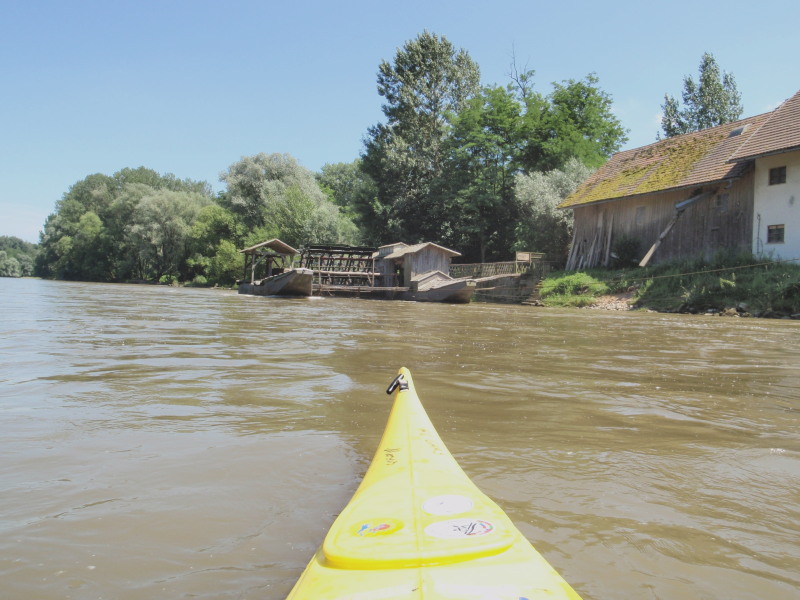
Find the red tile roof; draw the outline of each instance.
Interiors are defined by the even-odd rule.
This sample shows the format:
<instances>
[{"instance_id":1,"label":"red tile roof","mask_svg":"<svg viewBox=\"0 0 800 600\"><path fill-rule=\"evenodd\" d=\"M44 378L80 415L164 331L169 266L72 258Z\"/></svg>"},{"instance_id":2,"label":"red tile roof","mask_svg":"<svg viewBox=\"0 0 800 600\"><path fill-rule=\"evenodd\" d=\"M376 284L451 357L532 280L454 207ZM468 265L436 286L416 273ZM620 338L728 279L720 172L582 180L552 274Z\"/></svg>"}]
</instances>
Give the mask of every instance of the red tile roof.
<instances>
[{"instance_id":1,"label":"red tile roof","mask_svg":"<svg viewBox=\"0 0 800 600\"><path fill-rule=\"evenodd\" d=\"M800 90L792 97L780 105L758 129L745 142L731 157L731 161L744 160L800 148Z\"/></svg>"}]
</instances>

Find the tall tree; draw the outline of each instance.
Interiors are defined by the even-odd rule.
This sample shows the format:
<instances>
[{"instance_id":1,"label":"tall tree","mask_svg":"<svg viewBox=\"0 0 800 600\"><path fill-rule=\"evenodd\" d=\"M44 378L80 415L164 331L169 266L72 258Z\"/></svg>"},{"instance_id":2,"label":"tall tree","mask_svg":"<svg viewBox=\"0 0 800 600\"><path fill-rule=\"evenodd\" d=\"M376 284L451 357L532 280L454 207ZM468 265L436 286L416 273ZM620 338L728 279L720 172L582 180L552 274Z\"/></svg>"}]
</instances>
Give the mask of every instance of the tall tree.
<instances>
[{"instance_id":1,"label":"tall tree","mask_svg":"<svg viewBox=\"0 0 800 600\"><path fill-rule=\"evenodd\" d=\"M19 261L14 257L9 257L5 250L0 250L0 277L22 277L22 271Z\"/></svg>"},{"instance_id":2,"label":"tall tree","mask_svg":"<svg viewBox=\"0 0 800 600\"><path fill-rule=\"evenodd\" d=\"M444 211L434 185L444 172L446 155L445 143L448 135L448 117L461 111L467 101L479 91L479 68L464 49L458 50L443 36L425 31L396 51L393 63L381 62L378 75L378 92L385 100L382 109L387 121L369 129L365 143L362 167L377 185L377 204L374 208L375 221L384 224L380 235L413 242L425 238L440 239L440 227Z\"/></svg>"},{"instance_id":3,"label":"tall tree","mask_svg":"<svg viewBox=\"0 0 800 600\"><path fill-rule=\"evenodd\" d=\"M4 260L0 259L0 276L11 276L15 277L20 276L24 277L33 275L34 262L39 249L38 245L30 243L14 236L0 236L0 251L5 258Z\"/></svg>"},{"instance_id":4,"label":"tall tree","mask_svg":"<svg viewBox=\"0 0 800 600\"><path fill-rule=\"evenodd\" d=\"M56 204L56 211L47 218L40 240L40 251L36 259L36 275L65 279L115 281L138 277L143 278L154 272L151 264L141 262L143 255L134 247L129 246L129 234L139 202L161 190L198 196L210 201L210 188L207 183L177 179L173 174L161 175L150 169L141 167L136 169L123 169L112 176L97 174L90 175L73 185Z\"/></svg>"},{"instance_id":5,"label":"tall tree","mask_svg":"<svg viewBox=\"0 0 800 600\"><path fill-rule=\"evenodd\" d=\"M294 247L312 243L350 243L357 238L357 228L328 197L320 187L313 173L300 165L288 154L260 154L254 156L244 157L229 167L219 178L228 184L225 199L226 207L240 218L246 230L269 230Z\"/></svg>"},{"instance_id":6,"label":"tall tree","mask_svg":"<svg viewBox=\"0 0 800 600\"><path fill-rule=\"evenodd\" d=\"M524 91L526 140L522 160L527 171L546 171L563 167L571 157L576 157L589 167L596 168L602 164L627 141L626 131L612 110L612 97L599 87L599 78L594 74L589 74L582 80L567 80L561 83L553 83L553 91L545 97L529 90Z\"/></svg>"},{"instance_id":7,"label":"tall tree","mask_svg":"<svg viewBox=\"0 0 800 600\"><path fill-rule=\"evenodd\" d=\"M611 109L611 97L598 86L598 78L592 73L582 80L570 80L553 84L553 92L545 96L533 90L533 71L513 75L514 84L507 88L495 87L485 88L480 96L470 101L454 120L450 139L452 162L445 181L455 188L449 203L448 214L460 217L451 225L455 245L471 260L501 260L508 257L516 235L514 229L523 208L513 190L520 180L514 177L522 171L533 173L565 168L574 162L594 168L601 164L626 141L625 131ZM557 237L556 228L549 230Z\"/></svg>"},{"instance_id":8,"label":"tall tree","mask_svg":"<svg viewBox=\"0 0 800 600\"><path fill-rule=\"evenodd\" d=\"M522 140L521 104L510 90L500 87L486 87L480 95L472 99L454 120L451 140L451 171L444 180L455 187L450 213L451 217L454 242L463 252L468 260L480 261L505 259L510 250L517 213L514 198L514 175L519 168L519 151Z\"/></svg>"},{"instance_id":9,"label":"tall tree","mask_svg":"<svg viewBox=\"0 0 800 600\"><path fill-rule=\"evenodd\" d=\"M567 161L563 168L549 171L517 175L516 193L520 214L520 219L516 227L516 242L514 246L515 250L544 252L548 261L562 265L566 262L568 249L572 235L573 218L572 211L558 210L557 205L570 194L591 174L592 170L574 156Z\"/></svg>"},{"instance_id":10,"label":"tall tree","mask_svg":"<svg viewBox=\"0 0 800 600\"><path fill-rule=\"evenodd\" d=\"M373 179L361 169L361 159L348 163L325 164L322 168L321 173L317 174L317 179L323 190L340 209L343 213L357 224L364 243L378 244L381 240L373 235L382 228L375 220L377 197L377 189Z\"/></svg>"},{"instance_id":11,"label":"tall tree","mask_svg":"<svg viewBox=\"0 0 800 600\"><path fill-rule=\"evenodd\" d=\"M203 207L209 205L211 201L207 196L194 192L180 192L163 189L155 190L151 189L137 204L132 216L132 220L128 228L128 237L131 249L138 255L139 263L145 267L142 277L158 280L164 275L177 278L183 275L184 267L183 263L188 255L190 235L194 221Z\"/></svg>"},{"instance_id":12,"label":"tall tree","mask_svg":"<svg viewBox=\"0 0 800 600\"><path fill-rule=\"evenodd\" d=\"M665 100L662 106L662 118L661 122L663 135L667 138L724 124L739 119L743 111L740 94L737 88L734 75L721 71L713 55L706 51L700 61L698 83L690 76L684 77L682 98L683 106L672 96L665 94Z\"/></svg>"}]
</instances>

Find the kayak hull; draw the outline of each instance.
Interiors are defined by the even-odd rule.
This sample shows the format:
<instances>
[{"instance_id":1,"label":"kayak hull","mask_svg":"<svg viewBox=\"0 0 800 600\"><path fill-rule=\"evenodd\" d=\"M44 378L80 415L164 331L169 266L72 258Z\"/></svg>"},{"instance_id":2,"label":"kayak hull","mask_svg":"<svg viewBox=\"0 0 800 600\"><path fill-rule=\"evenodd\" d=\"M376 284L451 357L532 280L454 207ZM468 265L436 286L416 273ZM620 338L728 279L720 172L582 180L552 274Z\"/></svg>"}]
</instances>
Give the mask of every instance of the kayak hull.
<instances>
[{"instance_id":1,"label":"kayak hull","mask_svg":"<svg viewBox=\"0 0 800 600\"><path fill-rule=\"evenodd\" d=\"M370 466L354 496L331 527L321 547L311 560L290 594L289 599L345 600L440 599L460 600L581 599L578 595L524 537L500 508L474 485L446 448L421 405L408 369L400 369L395 401L382 439Z\"/></svg>"}]
</instances>

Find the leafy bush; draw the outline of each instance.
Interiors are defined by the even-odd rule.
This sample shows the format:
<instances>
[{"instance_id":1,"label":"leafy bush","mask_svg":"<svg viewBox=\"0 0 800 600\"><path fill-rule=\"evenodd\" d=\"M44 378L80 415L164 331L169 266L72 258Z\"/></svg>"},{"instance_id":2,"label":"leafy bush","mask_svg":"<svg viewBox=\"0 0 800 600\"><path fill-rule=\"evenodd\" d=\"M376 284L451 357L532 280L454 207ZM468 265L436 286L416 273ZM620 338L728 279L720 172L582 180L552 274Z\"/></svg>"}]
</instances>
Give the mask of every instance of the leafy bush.
<instances>
[{"instance_id":1,"label":"leafy bush","mask_svg":"<svg viewBox=\"0 0 800 600\"><path fill-rule=\"evenodd\" d=\"M540 296L543 304L547 306L572 306L576 307L585 306L593 303L596 296L608 293L608 286L591 275L586 273L577 272L575 273L557 273L547 277L542 282L540 288Z\"/></svg>"},{"instance_id":2,"label":"leafy bush","mask_svg":"<svg viewBox=\"0 0 800 600\"><path fill-rule=\"evenodd\" d=\"M19 263L15 257L8 257L6 251L0 249L0 277L22 277L22 271Z\"/></svg>"},{"instance_id":3,"label":"leafy bush","mask_svg":"<svg viewBox=\"0 0 800 600\"><path fill-rule=\"evenodd\" d=\"M608 287L604 282L600 281L587 273L579 272L565 274L563 273L548 277L542 281L541 292L542 296L558 294L565 295L590 295L595 296L607 293Z\"/></svg>"}]
</instances>

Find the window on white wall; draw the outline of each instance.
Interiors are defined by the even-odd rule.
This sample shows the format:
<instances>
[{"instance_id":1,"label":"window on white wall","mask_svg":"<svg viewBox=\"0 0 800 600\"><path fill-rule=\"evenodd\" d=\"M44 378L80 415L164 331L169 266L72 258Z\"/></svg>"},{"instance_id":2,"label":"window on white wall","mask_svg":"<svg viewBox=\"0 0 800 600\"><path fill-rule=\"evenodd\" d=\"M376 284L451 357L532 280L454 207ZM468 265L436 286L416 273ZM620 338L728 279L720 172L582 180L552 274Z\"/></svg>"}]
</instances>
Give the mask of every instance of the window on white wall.
<instances>
[{"instance_id":1,"label":"window on white wall","mask_svg":"<svg viewBox=\"0 0 800 600\"><path fill-rule=\"evenodd\" d=\"M769 185L774 185L786 183L786 166L781 166L779 167L771 168L769 171Z\"/></svg>"},{"instance_id":2,"label":"window on white wall","mask_svg":"<svg viewBox=\"0 0 800 600\"><path fill-rule=\"evenodd\" d=\"M778 243L784 243L784 224L779 225L769 225L767 228L767 244Z\"/></svg>"}]
</instances>

